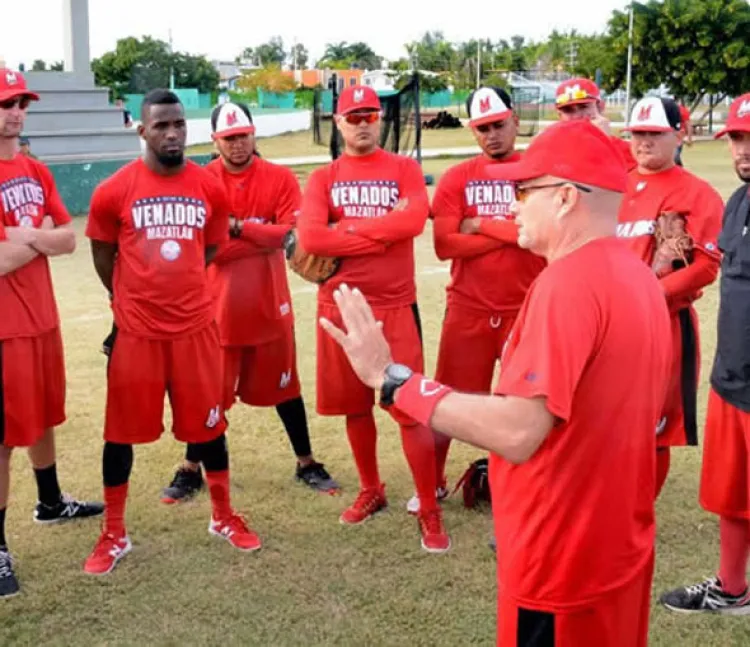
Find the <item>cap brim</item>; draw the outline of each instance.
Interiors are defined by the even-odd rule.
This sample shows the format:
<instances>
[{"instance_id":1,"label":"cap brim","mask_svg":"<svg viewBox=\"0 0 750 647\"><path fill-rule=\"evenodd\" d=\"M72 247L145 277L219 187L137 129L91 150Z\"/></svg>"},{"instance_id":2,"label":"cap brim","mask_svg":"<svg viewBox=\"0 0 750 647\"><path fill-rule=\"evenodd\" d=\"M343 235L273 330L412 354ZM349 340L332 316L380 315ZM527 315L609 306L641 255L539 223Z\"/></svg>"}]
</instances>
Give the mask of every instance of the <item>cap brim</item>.
<instances>
[{"instance_id":1,"label":"cap brim","mask_svg":"<svg viewBox=\"0 0 750 647\"><path fill-rule=\"evenodd\" d=\"M39 101L39 95L35 93L28 90L8 90L4 92L0 92L0 101L4 101L15 98L21 96L25 96L34 101Z\"/></svg>"},{"instance_id":2,"label":"cap brim","mask_svg":"<svg viewBox=\"0 0 750 647\"><path fill-rule=\"evenodd\" d=\"M729 126L724 128L714 135L714 139L718 139L725 135L735 132L739 132L750 133L750 123L735 127Z\"/></svg>"},{"instance_id":3,"label":"cap brim","mask_svg":"<svg viewBox=\"0 0 750 647\"><path fill-rule=\"evenodd\" d=\"M256 130L254 126L246 126L242 127L234 128L211 134L213 139L221 139L233 136L240 135L254 134Z\"/></svg>"},{"instance_id":4,"label":"cap brim","mask_svg":"<svg viewBox=\"0 0 750 647\"><path fill-rule=\"evenodd\" d=\"M512 110L508 110L503 112L485 116L486 117L481 117L474 120L470 120L469 123L470 127L474 127L507 120L512 114Z\"/></svg>"},{"instance_id":5,"label":"cap brim","mask_svg":"<svg viewBox=\"0 0 750 647\"><path fill-rule=\"evenodd\" d=\"M570 106L578 105L582 105L592 103L599 103L600 99L593 97L588 97L588 98L572 100L573 101L567 101L563 103L556 103L556 108L559 109Z\"/></svg>"},{"instance_id":6,"label":"cap brim","mask_svg":"<svg viewBox=\"0 0 750 647\"><path fill-rule=\"evenodd\" d=\"M379 105L357 105L346 109L346 110L336 113L339 115L343 116L357 112L380 112L383 108Z\"/></svg>"},{"instance_id":7,"label":"cap brim","mask_svg":"<svg viewBox=\"0 0 750 647\"><path fill-rule=\"evenodd\" d=\"M518 182L533 179L546 174L533 167L523 159L518 162L495 164L491 164L486 167L487 174L494 179L498 179Z\"/></svg>"},{"instance_id":8,"label":"cap brim","mask_svg":"<svg viewBox=\"0 0 750 647\"><path fill-rule=\"evenodd\" d=\"M632 126L621 129L624 132L675 132L675 133L680 131L671 127L657 126Z\"/></svg>"}]
</instances>

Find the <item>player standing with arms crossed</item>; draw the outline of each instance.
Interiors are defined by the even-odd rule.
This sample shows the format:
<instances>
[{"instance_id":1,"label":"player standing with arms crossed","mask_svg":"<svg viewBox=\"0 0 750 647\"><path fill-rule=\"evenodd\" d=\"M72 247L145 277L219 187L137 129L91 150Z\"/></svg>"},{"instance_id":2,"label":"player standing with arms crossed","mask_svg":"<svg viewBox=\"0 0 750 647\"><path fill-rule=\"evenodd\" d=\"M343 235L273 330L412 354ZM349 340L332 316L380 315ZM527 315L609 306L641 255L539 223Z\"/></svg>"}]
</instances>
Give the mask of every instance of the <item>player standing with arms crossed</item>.
<instances>
[{"instance_id":1,"label":"player standing with arms crossed","mask_svg":"<svg viewBox=\"0 0 750 647\"><path fill-rule=\"evenodd\" d=\"M440 179L432 204L434 243L438 258L451 261L451 281L447 288L447 303L438 356L436 380L463 392L490 393L496 363L529 287L545 265L544 259L518 246L518 231L511 208L515 198L514 183L490 177L486 169L493 165L520 161L521 156L515 149L518 121L513 113L510 95L501 88L483 87L472 93L467 100L468 122L483 153L449 169ZM447 495L445 469L451 438L436 432L436 470L439 498ZM409 501L408 510L414 513L420 506L416 496Z\"/></svg>"},{"instance_id":2,"label":"player standing with arms crossed","mask_svg":"<svg viewBox=\"0 0 750 647\"><path fill-rule=\"evenodd\" d=\"M674 160L676 148L682 137L679 108L672 99L644 98L634 106L631 118L632 149L639 166L629 173L628 186L619 214L618 235L650 267L658 258L654 235L660 214L671 212L683 214L686 230L693 242L692 257L678 269L667 268L657 272L672 318L672 341L674 350L671 385L662 419L657 429L657 497L669 473L671 446L698 445L696 416L700 357L698 317L692 305L702 294L701 290L717 278L720 260L717 239L721 226L723 202L719 194L706 182L676 164Z\"/></svg>"},{"instance_id":3,"label":"player standing with arms crossed","mask_svg":"<svg viewBox=\"0 0 750 647\"><path fill-rule=\"evenodd\" d=\"M173 414L173 433L178 440L188 443L205 468L213 510L208 532L225 539L240 550L251 551L260 548L260 540L230 504L228 452L224 433L227 425L222 404L222 357L206 269L216 252L217 246L228 239L229 209L221 184L207 170L184 158L186 123L183 107L175 93L155 89L143 98L139 135L147 142L144 156L126 165L94 189L86 232L91 241L94 268L111 296L117 332L108 361L106 414L103 459L105 518L103 530L83 569L90 574L108 574L132 548L124 522L128 484L133 462L133 444L154 442L162 435L164 398L168 394Z\"/></svg>"},{"instance_id":4,"label":"player standing with arms crossed","mask_svg":"<svg viewBox=\"0 0 750 647\"><path fill-rule=\"evenodd\" d=\"M215 108L211 116L213 138L221 156L206 167L221 183L230 199L231 214L229 230L232 240L220 246L216 256L208 271L213 293L217 299L216 315L224 358L224 409L229 410L237 399L251 406L275 407L284 425L297 459L295 478L315 490L330 493L338 491L338 485L312 455L306 414L297 369L294 320L282 245L284 237L294 224L301 202L301 192L295 175L288 168L271 163L255 155L255 129L249 109L244 104L226 103ZM169 503L185 500L195 494L203 485L198 457L188 452L184 463L163 495L162 501Z\"/></svg>"},{"instance_id":5,"label":"player standing with arms crossed","mask_svg":"<svg viewBox=\"0 0 750 647\"><path fill-rule=\"evenodd\" d=\"M717 328L717 347L710 379L711 388L708 399L700 490L700 503L704 509L719 516L720 556L717 576L661 595L661 602L670 610L689 613L708 612L736 615L750 614L750 591L747 580L747 567L750 554L750 332L750 195L750 92L734 100L730 108L725 128L715 137L729 136L729 145L737 175L743 183L735 192L727 203L718 244L723 253L720 283L720 297Z\"/></svg>"},{"instance_id":6,"label":"player standing with arms crossed","mask_svg":"<svg viewBox=\"0 0 750 647\"><path fill-rule=\"evenodd\" d=\"M345 143L344 155L311 174L304 192L302 212L299 219L299 244L309 254L342 257L339 272L320 286L318 293L318 316L340 322L332 293L343 282L358 286L371 302L399 361L418 371L423 367L421 330L417 308L413 241L423 230L429 211L429 202L421 169L415 160L386 152L379 145L381 103L374 89L363 86L350 86L341 93L338 101L336 122ZM347 433L359 474L361 489L354 502L339 518L342 524L360 524L387 505L384 485L381 481L377 461L377 431L373 414L374 394L353 372L345 355L336 343L317 327L317 412L325 416L345 415ZM449 550L450 540L443 526L442 513L436 498L435 450L433 432L426 427L406 420L401 428L404 451L411 470L421 504L418 518L423 548L433 553Z\"/></svg>"},{"instance_id":7,"label":"player standing with arms crossed","mask_svg":"<svg viewBox=\"0 0 750 647\"><path fill-rule=\"evenodd\" d=\"M668 310L654 273L615 239L617 209L626 184L626 169L610 138L588 122L554 124L536 137L519 163L492 165L491 173L518 184L519 245L545 257L549 263L530 288L503 355L500 376L494 395L463 394L396 363L376 317L360 292L343 285L334 294L346 332L324 318L320 326L342 346L359 378L380 393L381 403L393 412L490 452L490 485L503 496L493 497L493 514L497 539L498 613L498 647L643 647L647 645L655 534L654 504L655 427L667 388L670 358Z\"/></svg>"},{"instance_id":8,"label":"player standing with arms crossed","mask_svg":"<svg viewBox=\"0 0 750 647\"><path fill-rule=\"evenodd\" d=\"M66 376L59 315L50 272L49 257L73 253L76 243L75 234L70 226L71 218L61 199L50 171L44 164L17 151L18 135L22 132L29 103L40 98L28 89L22 74L8 69L0 69L0 598L13 596L20 591L6 542L5 521L9 496L11 455L14 447L27 447L37 483L39 501L34 512L34 519L43 524L99 515L103 510L102 504L80 502L61 493L57 475L54 428L65 421Z\"/></svg>"}]
</instances>

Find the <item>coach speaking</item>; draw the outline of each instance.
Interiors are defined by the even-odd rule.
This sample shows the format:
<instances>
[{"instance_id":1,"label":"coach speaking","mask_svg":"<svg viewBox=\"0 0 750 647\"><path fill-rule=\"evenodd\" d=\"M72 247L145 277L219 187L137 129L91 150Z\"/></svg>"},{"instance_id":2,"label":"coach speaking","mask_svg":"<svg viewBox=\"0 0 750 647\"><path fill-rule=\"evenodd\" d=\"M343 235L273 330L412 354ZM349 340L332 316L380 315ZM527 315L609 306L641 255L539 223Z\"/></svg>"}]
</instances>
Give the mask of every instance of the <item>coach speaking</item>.
<instances>
[{"instance_id":1,"label":"coach speaking","mask_svg":"<svg viewBox=\"0 0 750 647\"><path fill-rule=\"evenodd\" d=\"M618 208L626 185L626 168L609 137L587 121L554 124L534 139L520 162L492 167L491 175L517 183L515 209L519 245L545 258L548 264L530 288L503 353L500 378L493 396L462 394L394 362L378 321L358 289L342 285L334 294L346 331L321 318L321 327L342 346L361 381L380 392L382 405L447 435L491 452L490 473L498 562L498 613L497 644L503 647L548 647L553 646L646 647L655 537L654 505L656 428L666 394L670 362L670 323L664 295L652 270L615 238Z\"/></svg>"}]
</instances>

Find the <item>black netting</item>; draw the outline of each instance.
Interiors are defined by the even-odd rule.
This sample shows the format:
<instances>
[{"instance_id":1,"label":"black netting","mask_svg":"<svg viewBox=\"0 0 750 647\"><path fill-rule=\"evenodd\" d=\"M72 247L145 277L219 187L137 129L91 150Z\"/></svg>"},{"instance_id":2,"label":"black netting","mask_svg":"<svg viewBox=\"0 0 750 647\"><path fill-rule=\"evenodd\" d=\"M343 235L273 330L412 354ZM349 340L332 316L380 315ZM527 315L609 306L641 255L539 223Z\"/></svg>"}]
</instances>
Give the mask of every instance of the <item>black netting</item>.
<instances>
[{"instance_id":1,"label":"black netting","mask_svg":"<svg viewBox=\"0 0 750 647\"><path fill-rule=\"evenodd\" d=\"M536 87L514 87L512 90L512 100L514 112L519 117L519 123L518 136L531 137L535 135L538 129L541 111L543 107L542 100L541 89Z\"/></svg>"}]
</instances>

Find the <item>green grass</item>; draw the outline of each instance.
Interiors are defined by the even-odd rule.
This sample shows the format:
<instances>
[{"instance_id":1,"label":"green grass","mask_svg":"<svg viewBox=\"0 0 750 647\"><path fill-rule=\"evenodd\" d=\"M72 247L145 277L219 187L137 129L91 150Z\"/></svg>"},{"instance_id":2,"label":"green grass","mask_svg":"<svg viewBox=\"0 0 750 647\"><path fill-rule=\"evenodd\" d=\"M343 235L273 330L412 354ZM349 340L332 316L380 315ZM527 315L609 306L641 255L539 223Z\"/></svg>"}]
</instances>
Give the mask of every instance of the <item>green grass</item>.
<instances>
[{"instance_id":1,"label":"green grass","mask_svg":"<svg viewBox=\"0 0 750 647\"><path fill-rule=\"evenodd\" d=\"M99 532L96 521L58 527L37 527L30 518L37 493L24 452L14 454L12 496L7 519L8 539L16 557L23 595L0 604L0 645L300 645L493 645L495 621L495 558L486 546L492 527L488 511L466 511L457 496L445 503L445 519L454 544L448 555L432 556L420 551L416 523L403 509L413 490L395 423L378 412L380 466L391 504L389 511L361 528L344 528L337 517L356 493L357 481L341 419L320 417L314 414L314 291L294 275L289 276L296 313L300 371L309 414L314 451L346 489L340 499L315 495L292 482L294 463L289 444L274 411L237 406L228 415L234 504L247 514L265 543L259 554L242 555L206 533L210 507L206 494L184 507L164 507L158 501L159 490L169 481L183 449L167 432L157 444L137 448L126 518L135 549L110 576L93 579L80 569ZM82 218L75 221L80 243L75 254L52 263L62 320L68 371L68 421L58 430L59 466L63 488L86 498L101 497L101 439L105 392L105 361L98 348L110 324L106 297L93 271ZM717 564L717 522L696 504L701 449L675 450L672 473L658 505L659 538L654 597L666 587L691 582L713 572ZM750 626L742 619L672 616L654 604L650 645L661 647L738 646L750 644ZM416 242L419 296L424 324L427 371L434 370L447 275L433 253L430 226ZM686 165L714 183L726 198L737 183L724 144L699 144L685 152ZM701 420L714 344L716 289L711 287L699 304L703 348ZM479 451L456 444L449 459L448 475L452 484ZM424 171L438 175L457 160L435 160L426 162Z\"/></svg>"}]
</instances>

